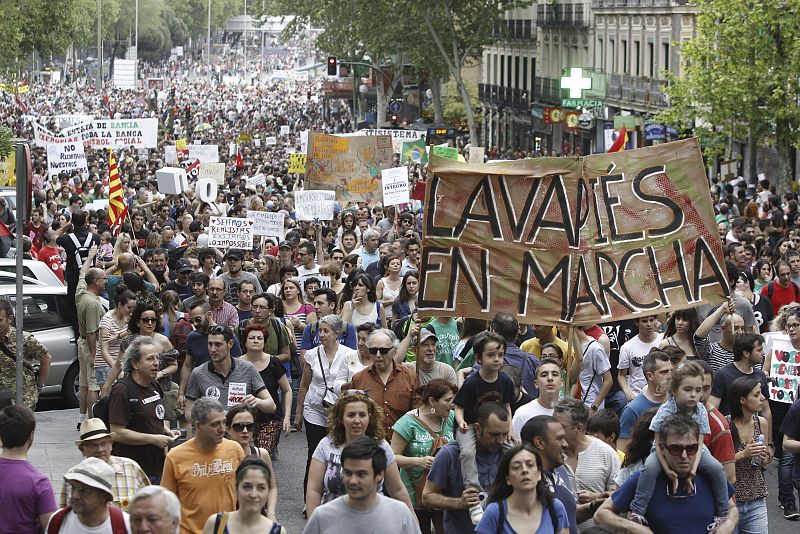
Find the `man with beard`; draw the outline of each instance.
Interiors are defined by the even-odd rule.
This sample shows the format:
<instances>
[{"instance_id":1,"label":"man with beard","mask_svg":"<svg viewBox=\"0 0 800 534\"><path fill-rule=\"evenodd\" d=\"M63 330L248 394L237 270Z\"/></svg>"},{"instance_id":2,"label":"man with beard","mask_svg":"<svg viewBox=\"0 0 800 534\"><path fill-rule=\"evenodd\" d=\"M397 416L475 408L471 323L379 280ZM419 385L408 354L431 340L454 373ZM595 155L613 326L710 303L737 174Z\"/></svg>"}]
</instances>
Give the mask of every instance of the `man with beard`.
<instances>
[{"instance_id":1,"label":"man with beard","mask_svg":"<svg viewBox=\"0 0 800 534\"><path fill-rule=\"evenodd\" d=\"M164 289L166 284L170 281L170 276L167 258L167 252L164 248L159 248L154 250L152 258L153 262L153 273L158 281L157 288L157 293L161 293Z\"/></svg>"},{"instance_id":2,"label":"man with beard","mask_svg":"<svg viewBox=\"0 0 800 534\"><path fill-rule=\"evenodd\" d=\"M208 286L209 299L208 302L211 308L211 314L215 323L221 325L226 326L232 329L236 327L238 323L238 314L235 307L225 300L226 291L224 281L220 278L210 279Z\"/></svg>"},{"instance_id":3,"label":"man with beard","mask_svg":"<svg viewBox=\"0 0 800 534\"><path fill-rule=\"evenodd\" d=\"M226 301L235 307L238 303L238 292L241 282L246 281L251 282L255 288L256 293L261 293L263 290L257 277L252 273L246 272L242 270L242 266L244 257L244 252L239 249L230 249L224 258L226 263L227 271L218 277L224 282L225 288L227 292ZM235 328L236 322L229 327Z\"/></svg>"}]
</instances>

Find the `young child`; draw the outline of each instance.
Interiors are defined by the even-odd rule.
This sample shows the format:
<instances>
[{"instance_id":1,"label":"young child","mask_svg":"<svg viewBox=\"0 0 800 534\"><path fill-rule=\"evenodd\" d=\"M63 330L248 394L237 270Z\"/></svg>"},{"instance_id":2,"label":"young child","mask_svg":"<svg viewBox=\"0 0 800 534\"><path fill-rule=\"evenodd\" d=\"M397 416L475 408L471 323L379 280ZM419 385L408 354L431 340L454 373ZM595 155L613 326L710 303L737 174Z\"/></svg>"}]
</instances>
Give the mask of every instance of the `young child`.
<instances>
[{"instance_id":1,"label":"young child","mask_svg":"<svg viewBox=\"0 0 800 534\"><path fill-rule=\"evenodd\" d=\"M456 435L460 450L460 464L464 487L472 486L480 492L484 490L480 485L475 457L476 451L476 434L473 426L476 420L475 414L479 406L486 402L496 402L502 404L508 410L509 434L512 419L510 406L515 400L513 381L501 371L504 361L506 343L503 337L493 332L481 332L475 336L473 346L476 362L481 366L477 373L473 372L464 382L453 401L455 405L455 419L460 431ZM479 504L469 509L470 518L476 526L483 516L483 507Z\"/></svg>"},{"instance_id":2,"label":"young child","mask_svg":"<svg viewBox=\"0 0 800 534\"><path fill-rule=\"evenodd\" d=\"M703 369L698 363L689 361L684 363L672 371L672 395L658 410L651 423L650 428L655 433L654 450L647 459L637 484L635 497L631 503L628 519L647 526L645 516L650 499L655 489L656 479L661 469L673 483L672 491L677 493L679 484L676 473L669 468L664 457L665 452L661 446L659 435L662 424L667 417L679 412L689 415L699 426L698 452L694 458L694 463L687 481L687 493L694 490L693 478L698 470L707 478L710 484L715 504L715 518L713 523L708 526L708 531L712 531L725 520L728 512L728 483L723 467L703 445L704 434L711 434L707 411L700 401L703 385Z\"/></svg>"},{"instance_id":3,"label":"young child","mask_svg":"<svg viewBox=\"0 0 800 534\"><path fill-rule=\"evenodd\" d=\"M320 288L320 282L318 278L314 277L310 277L305 280L304 292L307 302L313 302L314 298L314 292Z\"/></svg>"},{"instance_id":4,"label":"young child","mask_svg":"<svg viewBox=\"0 0 800 534\"><path fill-rule=\"evenodd\" d=\"M104 231L100 237L100 249L98 255L99 259L104 263L110 264L113 260L113 253L112 234L108 231Z\"/></svg>"},{"instance_id":5,"label":"young child","mask_svg":"<svg viewBox=\"0 0 800 534\"><path fill-rule=\"evenodd\" d=\"M620 459L620 462L624 462L625 454L617 449L617 441L620 431L620 421L618 416L613 410L605 409L601 409L588 419L586 433L604 442L613 448L617 453Z\"/></svg>"}]
</instances>

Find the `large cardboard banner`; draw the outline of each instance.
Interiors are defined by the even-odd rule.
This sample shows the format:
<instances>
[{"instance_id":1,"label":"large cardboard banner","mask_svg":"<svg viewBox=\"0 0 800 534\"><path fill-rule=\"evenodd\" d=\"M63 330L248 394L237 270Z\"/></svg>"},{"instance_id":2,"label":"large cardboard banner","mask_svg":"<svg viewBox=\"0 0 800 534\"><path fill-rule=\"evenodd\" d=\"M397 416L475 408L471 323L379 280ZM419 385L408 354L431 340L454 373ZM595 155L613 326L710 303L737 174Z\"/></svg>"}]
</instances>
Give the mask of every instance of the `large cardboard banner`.
<instances>
[{"instance_id":1,"label":"large cardboard banner","mask_svg":"<svg viewBox=\"0 0 800 534\"><path fill-rule=\"evenodd\" d=\"M88 146L96 148L106 148L110 147L117 148L129 147L142 148L157 148L157 140L158 118L143 118L141 119L97 120L87 123L77 125L61 130L60 135L64 137L71 137L76 135Z\"/></svg>"},{"instance_id":2,"label":"large cardboard banner","mask_svg":"<svg viewBox=\"0 0 800 534\"><path fill-rule=\"evenodd\" d=\"M347 137L315 133L310 133L309 140L305 185L306 190L336 190L336 200L343 202L358 201L380 201L382 195L381 170L391 168L393 159L392 142L390 136L353 136Z\"/></svg>"},{"instance_id":3,"label":"large cardboard banner","mask_svg":"<svg viewBox=\"0 0 800 534\"><path fill-rule=\"evenodd\" d=\"M491 164L469 164L433 156L432 163L433 177L428 180L424 216L419 312L432 315L490 318L502 310L515 315L521 323L585 325L722 302L728 293L727 276L698 141L691 139L636 150L577 158L543 158Z\"/></svg>"},{"instance_id":4,"label":"large cardboard banner","mask_svg":"<svg viewBox=\"0 0 800 534\"><path fill-rule=\"evenodd\" d=\"M797 400L800 393L800 351L794 348L788 336L782 335L775 335L772 339L772 356L769 371L769 396L771 400L790 404Z\"/></svg>"},{"instance_id":5,"label":"large cardboard banner","mask_svg":"<svg viewBox=\"0 0 800 534\"><path fill-rule=\"evenodd\" d=\"M424 139L425 135L425 131L414 130L392 129L364 129L356 132L352 135L367 136L380 136L387 135L392 137L392 147L394 154L401 154L404 142L412 142L420 139Z\"/></svg>"},{"instance_id":6,"label":"large cardboard banner","mask_svg":"<svg viewBox=\"0 0 800 534\"><path fill-rule=\"evenodd\" d=\"M203 163L215 163L219 162L219 149L218 145L188 145L188 156L190 160L199 159Z\"/></svg>"}]
</instances>

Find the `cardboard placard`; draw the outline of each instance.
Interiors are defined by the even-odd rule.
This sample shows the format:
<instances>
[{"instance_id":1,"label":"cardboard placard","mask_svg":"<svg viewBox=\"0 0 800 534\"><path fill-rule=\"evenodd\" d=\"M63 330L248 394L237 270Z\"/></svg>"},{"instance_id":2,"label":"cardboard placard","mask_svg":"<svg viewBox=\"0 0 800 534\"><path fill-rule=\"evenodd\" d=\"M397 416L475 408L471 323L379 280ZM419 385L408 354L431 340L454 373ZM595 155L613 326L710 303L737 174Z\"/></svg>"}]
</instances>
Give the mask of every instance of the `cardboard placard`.
<instances>
[{"instance_id":1,"label":"cardboard placard","mask_svg":"<svg viewBox=\"0 0 800 534\"><path fill-rule=\"evenodd\" d=\"M211 179L217 182L218 185L224 185L225 181L225 169L226 167L224 163L203 162L201 161L199 169L198 179Z\"/></svg>"},{"instance_id":2,"label":"cardboard placard","mask_svg":"<svg viewBox=\"0 0 800 534\"><path fill-rule=\"evenodd\" d=\"M768 380L770 400L792 404L800 394L800 351L794 348L788 336L780 335L773 335L772 340L772 355Z\"/></svg>"},{"instance_id":3,"label":"cardboard placard","mask_svg":"<svg viewBox=\"0 0 800 534\"><path fill-rule=\"evenodd\" d=\"M296 153L290 155L288 172L293 173L304 174L306 169L306 160L307 158L305 154L300 154Z\"/></svg>"},{"instance_id":4,"label":"cardboard placard","mask_svg":"<svg viewBox=\"0 0 800 534\"><path fill-rule=\"evenodd\" d=\"M382 171L383 205L388 206L405 204L409 202L409 192L408 167L404 166L402 167L391 168Z\"/></svg>"},{"instance_id":5,"label":"cardboard placard","mask_svg":"<svg viewBox=\"0 0 800 534\"><path fill-rule=\"evenodd\" d=\"M327 221L332 220L334 216L334 207L336 200L334 191L322 190L308 190L295 192L295 204L296 220L301 221L315 221L313 220Z\"/></svg>"},{"instance_id":6,"label":"cardboard placard","mask_svg":"<svg viewBox=\"0 0 800 534\"><path fill-rule=\"evenodd\" d=\"M264 236L277 237L282 241L285 235L284 220L284 214L276 212L259 211L247 210L247 218L254 220L253 229L253 235Z\"/></svg>"},{"instance_id":7,"label":"cardboard placard","mask_svg":"<svg viewBox=\"0 0 800 534\"><path fill-rule=\"evenodd\" d=\"M61 172L70 173L75 170L88 172L88 168L84 150L84 144L78 140L70 142L54 143L47 143L48 177L56 176Z\"/></svg>"},{"instance_id":8,"label":"cardboard placard","mask_svg":"<svg viewBox=\"0 0 800 534\"><path fill-rule=\"evenodd\" d=\"M228 248L249 249L253 248L253 228L254 220L247 218L221 217L212 217L210 218L209 233L209 246L217 248Z\"/></svg>"},{"instance_id":9,"label":"cardboard placard","mask_svg":"<svg viewBox=\"0 0 800 534\"><path fill-rule=\"evenodd\" d=\"M219 154L218 145L188 145L188 158L191 160L197 159L201 161L201 163L215 163L219 162Z\"/></svg>"}]
</instances>

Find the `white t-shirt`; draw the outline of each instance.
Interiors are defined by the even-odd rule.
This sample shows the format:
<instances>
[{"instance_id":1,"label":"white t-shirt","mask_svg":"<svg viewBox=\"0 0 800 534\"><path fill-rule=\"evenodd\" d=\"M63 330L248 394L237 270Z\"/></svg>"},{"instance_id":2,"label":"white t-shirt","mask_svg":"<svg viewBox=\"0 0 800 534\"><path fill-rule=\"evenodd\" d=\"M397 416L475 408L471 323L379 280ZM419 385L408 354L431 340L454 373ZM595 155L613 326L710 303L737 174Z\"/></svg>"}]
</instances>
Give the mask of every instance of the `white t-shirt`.
<instances>
[{"instance_id":1,"label":"white t-shirt","mask_svg":"<svg viewBox=\"0 0 800 534\"><path fill-rule=\"evenodd\" d=\"M539 398L532 401L518 408L512 420L512 430L514 439L519 439L521 431L525 424L534 417L541 415L553 416L553 409L544 408L539 402Z\"/></svg>"},{"instance_id":2,"label":"white t-shirt","mask_svg":"<svg viewBox=\"0 0 800 534\"><path fill-rule=\"evenodd\" d=\"M620 349L619 358L618 369L627 369L627 383L634 395L638 395L647 384L642 365L644 357L654 347L658 347L663 338L662 334L657 334L653 342L647 343L643 342L638 335L632 338L622 345Z\"/></svg>"},{"instance_id":3,"label":"white t-shirt","mask_svg":"<svg viewBox=\"0 0 800 534\"><path fill-rule=\"evenodd\" d=\"M111 519L110 514L104 523L96 527L87 527L81 523L77 516L74 512L70 511L63 518L59 532L61 534L109 534L112 532ZM123 515L127 531L131 533L129 514L123 511ZM48 520L48 528L44 528L46 533L50 525Z\"/></svg>"}]
</instances>

